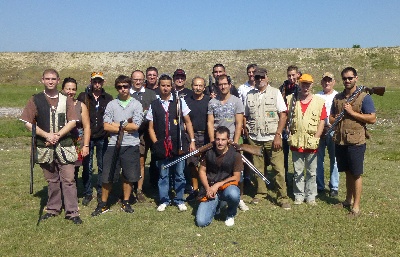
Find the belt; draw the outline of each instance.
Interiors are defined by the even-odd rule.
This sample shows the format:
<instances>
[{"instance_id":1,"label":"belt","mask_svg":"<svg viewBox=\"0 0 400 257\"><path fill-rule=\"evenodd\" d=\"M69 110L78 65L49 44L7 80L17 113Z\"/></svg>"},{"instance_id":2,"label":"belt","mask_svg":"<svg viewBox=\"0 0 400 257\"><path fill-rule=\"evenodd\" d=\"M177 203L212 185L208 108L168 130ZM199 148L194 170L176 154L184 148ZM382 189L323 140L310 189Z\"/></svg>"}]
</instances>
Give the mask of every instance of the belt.
<instances>
[{"instance_id":1,"label":"belt","mask_svg":"<svg viewBox=\"0 0 400 257\"><path fill-rule=\"evenodd\" d=\"M193 133L201 134L205 134L206 131L196 131Z\"/></svg>"}]
</instances>

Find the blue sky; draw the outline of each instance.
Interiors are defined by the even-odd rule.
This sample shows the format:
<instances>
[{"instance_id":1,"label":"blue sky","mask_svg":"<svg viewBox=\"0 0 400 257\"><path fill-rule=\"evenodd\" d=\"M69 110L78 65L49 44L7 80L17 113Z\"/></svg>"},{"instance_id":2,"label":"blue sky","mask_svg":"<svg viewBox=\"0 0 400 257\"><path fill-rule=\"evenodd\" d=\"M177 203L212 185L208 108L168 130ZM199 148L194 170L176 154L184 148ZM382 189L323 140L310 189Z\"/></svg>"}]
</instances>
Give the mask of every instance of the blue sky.
<instances>
[{"instance_id":1,"label":"blue sky","mask_svg":"<svg viewBox=\"0 0 400 257\"><path fill-rule=\"evenodd\" d=\"M400 0L366 0L362 1L348 0L324 0L280 1L256 0L250 1L230 0L205 0L199 1L159 0L147 1L63 0L0 0L0 52L55 51L79 52L154 51L201 50L232 50L282 48L348 48L356 44L362 47L371 47L400 46Z\"/></svg>"}]
</instances>

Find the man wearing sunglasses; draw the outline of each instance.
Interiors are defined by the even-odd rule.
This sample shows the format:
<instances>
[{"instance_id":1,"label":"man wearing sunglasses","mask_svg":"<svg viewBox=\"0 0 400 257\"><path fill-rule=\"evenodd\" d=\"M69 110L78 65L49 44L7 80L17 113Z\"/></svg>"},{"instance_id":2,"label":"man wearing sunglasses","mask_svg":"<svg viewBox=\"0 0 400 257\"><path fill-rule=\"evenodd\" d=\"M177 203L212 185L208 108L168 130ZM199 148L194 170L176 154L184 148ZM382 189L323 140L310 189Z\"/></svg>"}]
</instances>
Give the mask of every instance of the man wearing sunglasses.
<instances>
[{"instance_id":1,"label":"man wearing sunglasses","mask_svg":"<svg viewBox=\"0 0 400 257\"><path fill-rule=\"evenodd\" d=\"M104 91L103 86L105 82L103 72L92 72L91 77L91 83L89 89L84 92L80 93L77 99L85 104L89 111L91 135L89 145L83 147L89 147L89 155L84 158L83 163L83 167L82 178L84 186L84 197L82 201L83 206L87 206L93 198L92 180L93 170L93 155L96 147L96 153L98 172L98 178L96 187L97 193L97 200L101 199L101 179L103 168L103 157L107 147L108 137L107 133L104 129L103 122L103 118L104 112L108 103L113 100L113 97Z\"/></svg>"},{"instance_id":2,"label":"man wearing sunglasses","mask_svg":"<svg viewBox=\"0 0 400 257\"><path fill-rule=\"evenodd\" d=\"M284 162L284 156L282 146L282 134L286 121L286 114L287 108L283 98L279 90L270 86L268 82L267 70L263 68L257 68L254 73L255 81L255 89L250 90L246 97L245 108L245 116L244 121L250 144L262 147L264 156L253 156L254 166L263 173L265 165L265 159L269 158L272 165L277 192L277 202L283 209L288 210L291 208L286 188ZM252 203L257 204L260 200L260 195L263 199L267 193L267 188L265 183L260 177L256 176L257 195L253 198Z\"/></svg>"},{"instance_id":3,"label":"man wearing sunglasses","mask_svg":"<svg viewBox=\"0 0 400 257\"><path fill-rule=\"evenodd\" d=\"M367 93L363 92L356 95L354 100L349 102L347 100L357 89L356 85L358 78L356 70L352 67L347 67L341 73L344 86L344 91L336 95L333 102L329 119L330 123L333 123L339 114L344 110L344 116L335 128L335 133L333 139L335 142L335 153L339 172L345 172L346 176L346 198L343 202L338 204L338 207L350 208L349 217L356 217L360 215L360 205L362 186L362 180L364 157L366 146L366 140L368 136L366 129L366 124L372 124L376 122L376 112L372 98Z\"/></svg>"},{"instance_id":4,"label":"man wearing sunglasses","mask_svg":"<svg viewBox=\"0 0 400 257\"><path fill-rule=\"evenodd\" d=\"M110 141L104 156L104 170L101 178L102 184L102 197L92 216L96 216L106 212L110 209L107 203L108 197L112 187L113 183L118 181L120 177L119 173L122 168L122 181L123 197L121 209L128 213L133 213L133 209L130 205L129 200L133 183L138 182L141 176L140 167L140 157L139 144L140 142L138 130L143 120L143 109L141 103L132 97L131 98L130 92L132 81L129 76L120 75L115 81L115 87L118 92L118 98L108 103L104 116L104 130L110 133ZM115 149L119 130L122 122L124 133L118 156L114 156ZM111 170L113 160L117 163L115 170Z\"/></svg>"}]
</instances>

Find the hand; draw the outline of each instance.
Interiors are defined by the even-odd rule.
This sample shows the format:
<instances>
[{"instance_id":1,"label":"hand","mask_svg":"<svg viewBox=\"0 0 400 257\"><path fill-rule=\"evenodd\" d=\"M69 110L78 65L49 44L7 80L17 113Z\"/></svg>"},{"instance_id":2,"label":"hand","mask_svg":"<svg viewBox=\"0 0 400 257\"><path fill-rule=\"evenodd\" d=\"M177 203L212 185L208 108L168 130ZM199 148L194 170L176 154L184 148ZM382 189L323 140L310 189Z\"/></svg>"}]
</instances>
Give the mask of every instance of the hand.
<instances>
[{"instance_id":1,"label":"hand","mask_svg":"<svg viewBox=\"0 0 400 257\"><path fill-rule=\"evenodd\" d=\"M58 141L60 138L60 134L56 133L47 133L46 138L46 146L47 144L47 143L51 145L55 145Z\"/></svg>"},{"instance_id":2,"label":"hand","mask_svg":"<svg viewBox=\"0 0 400 257\"><path fill-rule=\"evenodd\" d=\"M84 146L81 151L81 153L82 157L86 157L89 153L89 147L85 146Z\"/></svg>"},{"instance_id":3,"label":"hand","mask_svg":"<svg viewBox=\"0 0 400 257\"><path fill-rule=\"evenodd\" d=\"M351 104L347 103L345 103L344 108L344 109L349 115L353 116L354 112L355 113L353 109L352 108Z\"/></svg>"},{"instance_id":4,"label":"hand","mask_svg":"<svg viewBox=\"0 0 400 257\"><path fill-rule=\"evenodd\" d=\"M277 134L276 133L273 141L273 147L275 150L279 150L282 146L282 140L281 135Z\"/></svg>"},{"instance_id":5,"label":"hand","mask_svg":"<svg viewBox=\"0 0 400 257\"><path fill-rule=\"evenodd\" d=\"M210 187L206 190L206 195L208 199L212 199L215 198L216 194L218 190L218 187L217 187L214 185Z\"/></svg>"},{"instance_id":6,"label":"hand","mask_svg":"<svg viewBox=\"0 0 400 257\"><path fill-rule=\"evenodd\" d=\"M191 152L196 150L196 147L195 142L191 142L189 147L189 151Z\"/></svg>"},{"instance_id":7,"label":"hand","mask_svg":"<svg viewBox=\"0 0 400 257\"><path fill-rule=\"evenodd\" d=\"M213 92L213 93L210 94L210 98L214 98L218 95L217 94Z\"/></svg>"}]
</instances>

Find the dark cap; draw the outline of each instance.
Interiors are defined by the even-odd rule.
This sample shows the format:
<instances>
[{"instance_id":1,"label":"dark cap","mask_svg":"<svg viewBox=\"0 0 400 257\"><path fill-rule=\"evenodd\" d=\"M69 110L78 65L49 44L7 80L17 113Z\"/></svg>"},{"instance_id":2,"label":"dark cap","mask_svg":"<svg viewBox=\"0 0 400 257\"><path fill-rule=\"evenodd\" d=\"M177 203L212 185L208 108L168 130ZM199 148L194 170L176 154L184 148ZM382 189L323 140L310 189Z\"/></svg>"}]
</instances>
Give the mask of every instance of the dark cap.
<instances>
[{"instance_id":1,"label":"dark cap","mask_svg":"<svg viewBox=\"0 0 400 257\"><path fill-rule=\"evenodd\" d=\"M184 70L182 69L178 69L174 72L173 77L176 77L177 75L181 75L185 77L186 79L186 74Z\"/></svg>"},{"instance_id":2,"label":"dark cap","mask_svg":"<svg viewBox=\"0 0 400 257\"><path fill-rule=\"evenodd\" d=\"M267 70L264 68L257 68L254 73L254 76L261 76L265 77L267 74Z\"/></svg>"}]
</instances>

